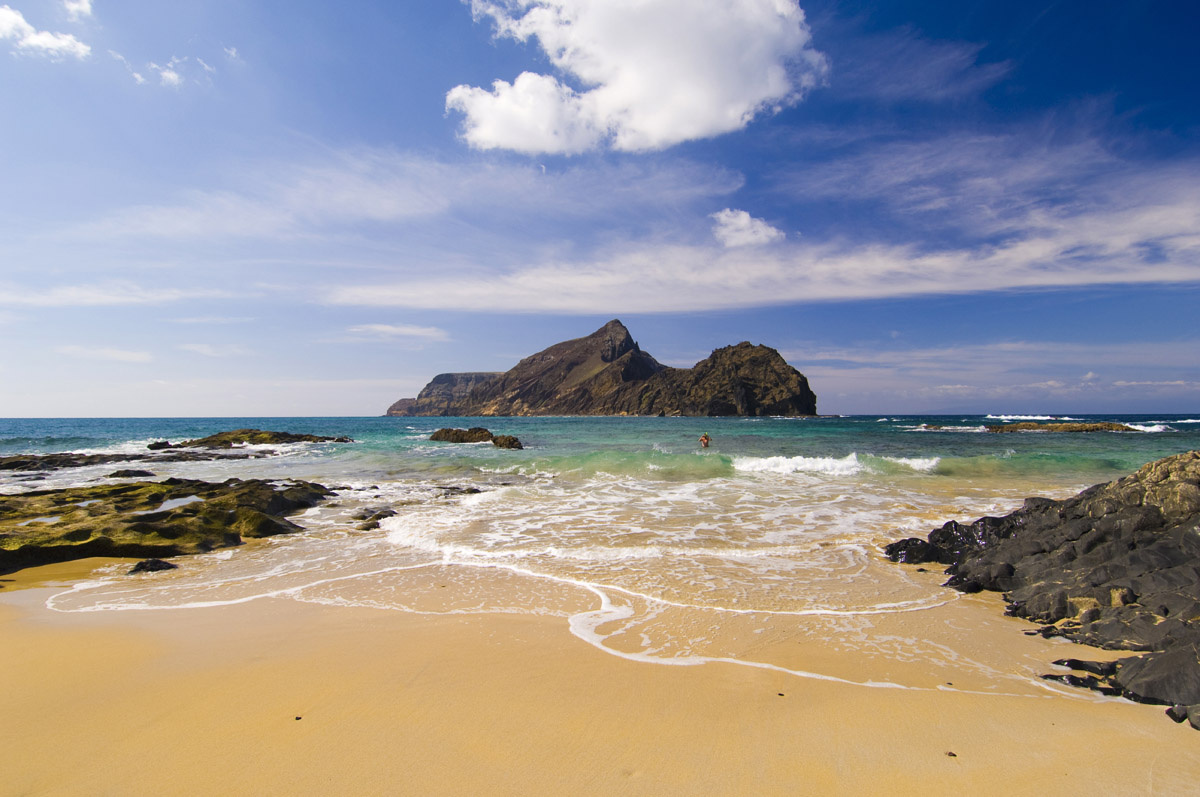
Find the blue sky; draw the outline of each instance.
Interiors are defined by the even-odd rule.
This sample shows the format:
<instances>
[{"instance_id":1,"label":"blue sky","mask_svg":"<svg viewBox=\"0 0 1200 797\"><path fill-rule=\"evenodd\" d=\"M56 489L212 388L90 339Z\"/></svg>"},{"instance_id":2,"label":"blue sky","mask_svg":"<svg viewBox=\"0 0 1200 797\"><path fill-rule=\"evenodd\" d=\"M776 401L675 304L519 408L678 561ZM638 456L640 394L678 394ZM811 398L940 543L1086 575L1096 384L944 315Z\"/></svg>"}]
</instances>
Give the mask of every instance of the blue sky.
<instances>
[{"instance_id":1,"label":"blue sky","mask_svg":"<svg viewBox=\"0 0 1200 797\"><path fill-rule=\"evenodd\" d=\"M0 0L0 416L376 415L441 371L506 370L523 356L619 317L660 362L688 367L718 347L747 339L775 347L810 379L823 413L1200 412L1200 88L1200 7L1192 2L889 2L781 0L500 0L330 3L205 0L180 4L109 0Z\"/></svg>"}]
</instances>

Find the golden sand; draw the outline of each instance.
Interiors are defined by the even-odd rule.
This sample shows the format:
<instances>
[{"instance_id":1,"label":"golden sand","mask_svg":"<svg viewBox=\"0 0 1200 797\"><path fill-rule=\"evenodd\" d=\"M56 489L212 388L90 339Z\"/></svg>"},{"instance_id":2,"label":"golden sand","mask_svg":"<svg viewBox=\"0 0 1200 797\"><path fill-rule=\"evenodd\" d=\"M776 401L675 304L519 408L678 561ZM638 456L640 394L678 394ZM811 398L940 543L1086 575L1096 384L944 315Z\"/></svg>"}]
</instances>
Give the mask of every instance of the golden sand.
<instances>
[{"instance_id":1,"label":"golden sand","mask_svg":"<svg viewBox=\"0 0 1200 797\"><path fill-rule=\"evenodd\" d=\"M317 606L270 598L221 608L64 614L46 610L44 580L80 578L87 563L6 576L0 595L0 724L0 794L29 794L656 794L1184 794L1200 783L1200 734L1165 718L1161 707L1036 693L996 696L937 690L871 689L731 664L665 666L621 659L574 638L561 619L510 615L414 615L393 611ZM987 644L1012 645L1017 658L1028 641L1018 633L993 633ZM850 680L870 680L871 672L846 672Z\"/></svg>"}]
</instances>

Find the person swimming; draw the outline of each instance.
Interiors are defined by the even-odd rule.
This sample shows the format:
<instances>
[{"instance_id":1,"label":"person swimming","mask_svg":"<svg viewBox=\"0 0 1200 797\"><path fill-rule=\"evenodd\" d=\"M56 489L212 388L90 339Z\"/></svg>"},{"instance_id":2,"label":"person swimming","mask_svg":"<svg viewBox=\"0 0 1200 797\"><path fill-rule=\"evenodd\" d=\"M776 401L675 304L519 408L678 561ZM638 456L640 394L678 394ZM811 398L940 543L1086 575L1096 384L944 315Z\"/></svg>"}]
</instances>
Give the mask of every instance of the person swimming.
<instances>
[{"instance_id":1,"label":"person swimming","mask_svg":"<svg viewBox=\"0 0 1200 797\"><path fill-rule=\"evenodd\" d=\"M707 432L704 432L699 439L700 444L704 448L708 448L710 444L711 439Z\"/></svg>"}]
</instances>

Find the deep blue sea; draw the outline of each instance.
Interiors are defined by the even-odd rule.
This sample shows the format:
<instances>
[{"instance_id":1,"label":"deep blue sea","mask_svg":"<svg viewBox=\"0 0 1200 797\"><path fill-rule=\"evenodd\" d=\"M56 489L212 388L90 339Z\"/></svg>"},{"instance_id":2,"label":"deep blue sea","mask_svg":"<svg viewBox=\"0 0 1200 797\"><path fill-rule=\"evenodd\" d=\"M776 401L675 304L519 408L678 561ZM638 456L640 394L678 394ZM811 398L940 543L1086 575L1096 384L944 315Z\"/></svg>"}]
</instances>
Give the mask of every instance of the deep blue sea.
<instances>
[{"instance_id":1,"label":"deep blue sea","mask_svg":"<svg viewBox=\"0 0 1200 797\"><path fill-rule=\"evenodd\" d=\"M1062 498L1168 455L1200 448L1199 413L1146 416L1070 416L1074 420L1114 420L1136 428L1124 433L987 433L984 426L1027 418L980 416L866 416L819 418L387 418L0 419L0 455L57 452L137 452L156 440L178 441L243 427L350 437L357 442L263 447L253 459L152 464L157 477L307 479L337 488L336 498L294 519L305 531L183 560L179 571L128 577L128 565L104 564L90 579L66 586L47 602L58 611L173 610L273 599L435 614L517 613L559 618L575 637L611 654L662 665L723 661L839 680L839 655L875 662L872 686L923 688L931 668L962 687L986 691L1047 689L1031 670L1049 660L1034 650L1027 666L990 658L963 629L985 621L962 619L974 600L940 587L942 576L885 561L881 546L898 537L923 535L945 522L1013 511L1029 495ZM35 474L0 472L0 494L110 481L111 465ZM478 425L520 438L524 451L429 442L437 427ZM360 529L363 510L393 512L375 529ZM710 449L697 444L702 432L713 437Z\"/></svg>"}]
</instances>

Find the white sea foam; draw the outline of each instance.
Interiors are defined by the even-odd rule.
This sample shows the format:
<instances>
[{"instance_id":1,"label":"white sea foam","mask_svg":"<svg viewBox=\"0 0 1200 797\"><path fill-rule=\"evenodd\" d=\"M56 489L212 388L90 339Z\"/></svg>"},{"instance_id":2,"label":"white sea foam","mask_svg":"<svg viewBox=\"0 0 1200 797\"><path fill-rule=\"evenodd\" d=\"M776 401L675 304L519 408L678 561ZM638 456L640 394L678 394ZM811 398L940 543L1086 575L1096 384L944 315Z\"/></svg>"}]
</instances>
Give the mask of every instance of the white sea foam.
<instances>
[{"instance_id":1,"label":"white sea foam","mask_svg":"<svg viewBox=\"0 0 1200 797\"><path fill-rule=\"evenodd\" d=\"M990 414L984 417L993 420L1016 421L1074 421L1079 419L1068 416L1044 415L1010 415Z\"/></svg>"},{"instance_id":2,"label":"white sea foam","mask_svg":"<svg viewBox=\"0 0 1200 797\"><path fill-rule=\"evenodd\" d=\"M860 473L863 469L856 453L852 453L843 458L795 456L791 457L778 456L774 457L733 457L733 465L736 470L748 472L795 473L818 473L838 475L848 475Z\"/></svg>"},{"instance_id":3,"label":"white sea foam","mask_svg":"<svg viewBox=\"0 0 1200 797\"><path fill-rule=\"evenodd\" d=\"M1128 423L1127 426L1138 431L1146 433L1157 433L1175 431L1171 426L1161 423L1144 424Z\"/></svg>"}]
</instances>

